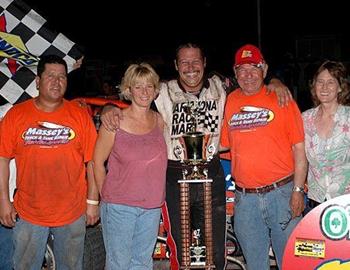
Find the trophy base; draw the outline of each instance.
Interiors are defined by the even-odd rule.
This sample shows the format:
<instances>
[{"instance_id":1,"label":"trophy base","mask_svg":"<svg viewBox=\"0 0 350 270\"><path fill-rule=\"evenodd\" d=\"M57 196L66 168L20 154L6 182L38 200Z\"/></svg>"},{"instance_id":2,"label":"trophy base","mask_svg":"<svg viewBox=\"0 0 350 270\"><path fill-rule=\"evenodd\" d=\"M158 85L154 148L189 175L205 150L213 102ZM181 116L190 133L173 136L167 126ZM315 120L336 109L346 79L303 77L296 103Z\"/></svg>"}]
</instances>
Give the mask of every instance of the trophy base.
<instances>
[{"instance_id":1,"label":"trophy base","mask_svg":"<svg viewBox=\"0 0 350 270\"><path fill-rule=\"evenodd\" d=\"M185 164L189 167L183 168L183 178L186 179L204 179L208 178L208 170L205 162L198 162L192 163L192 162L188 164L185 161Z\"/></svg>"},{"instance_id":2,"label":"trophy base","mask_svg":"<svg viewBox=\"0 0 350 270\"><path fill-rule=\"evenodd\" d=\"M179 182L177 183L210 183L214 181L211 179L181 179L177 181Z\"/></svg>"},{"instance_id":3,"label":"trophy base","mask_svg":"<svg viewBox=\"0 0 350 270\"><path fill-rule=\"evenodd\" d=\"M205 260L206 258L206 247L204 246L200 246L196 245L190 247L190 257L191 261L190 265L193 266L205 266L206 262Z\"/></svg>"},{"instance_id":4,"label":"trophy base","mask_svg":"<svg viewBox=\"0 0 350 270\"><path fill-rule=\"evenodd\" d=\"M202 164L203 165L207 163L207 160L203 159L186 159L182 161L184 162L183 163L189 166L190 165L198 165Z\"/></svg>"},{"instance_id":5,"label":"trophy base","mask_svg":"<svg viewBox=\"0 0 350 270\"><path fill-rule=\"evenodd\" d=\"M194 269L198 269L213 270L215 269L215 265L205 265L199 266L191 265L189 266L180 266L180 269L187 270Z\"/></svg>"}]
</instances>

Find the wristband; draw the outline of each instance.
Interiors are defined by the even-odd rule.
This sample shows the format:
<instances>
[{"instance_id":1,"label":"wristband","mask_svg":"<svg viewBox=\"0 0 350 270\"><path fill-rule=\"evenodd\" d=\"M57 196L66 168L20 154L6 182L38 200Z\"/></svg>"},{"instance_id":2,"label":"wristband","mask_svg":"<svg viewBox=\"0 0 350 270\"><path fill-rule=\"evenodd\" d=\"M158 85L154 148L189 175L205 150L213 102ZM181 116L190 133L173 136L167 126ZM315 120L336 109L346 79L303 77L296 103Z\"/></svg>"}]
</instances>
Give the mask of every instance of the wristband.
<instances>
[{"instance_id":1,"label":"wristband","mask_svg":"<svg viewBox=\"0 0 350 270\"><path fill-rule=\"evenodd\" d=\"M99 201L97 200L92 200L88 199L86 200L87 204L98 206L99 205Z\"/></svg>"}]
</instances>

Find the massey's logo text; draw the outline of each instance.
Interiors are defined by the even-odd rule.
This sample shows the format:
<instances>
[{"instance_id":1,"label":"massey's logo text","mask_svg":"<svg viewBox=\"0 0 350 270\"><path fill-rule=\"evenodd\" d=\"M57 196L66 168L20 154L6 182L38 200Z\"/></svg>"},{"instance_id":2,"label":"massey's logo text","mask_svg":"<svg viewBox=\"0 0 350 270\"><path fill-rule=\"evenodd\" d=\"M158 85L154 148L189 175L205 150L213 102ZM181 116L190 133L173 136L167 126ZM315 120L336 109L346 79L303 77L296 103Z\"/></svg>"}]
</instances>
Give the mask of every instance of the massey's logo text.
<instances>
[{"instance_id":1,"label":"massey's logo text","mask_svg":"<svg viewBox=\"0 0 350 270\"><path fill-rule=\"evenodd\" d=\"M240 109L240 112L236 113L233 114L229 122L229 125L231 129L248 129L261 126L264 126L274 119L274 114L271 110L264 108L257 107L251 106L245 106Z\"/></svg>"},{"instance_id":2,"label":"massey's logo text","mask_svg":"<svg viewBox=\"0 0 350 270\"><path fill-rule=\"evenodd\" d=\"M321 230L324 235L328 238L334 240L339 240L345 238L350 241L350 204L344 207L339 205L331 205L324 209L322 213L320 218L321 222Z\"/></svg>"},{"instance_id":3,"label":"massey's logo text","mask_svg":"<svg viewBox=\"0 0 350 270\"><path fill-rule=\"evenodd\" d=\"M39 122L39 127L33 127L29 128L23 133L22 137L25 145L53 145L66 144L75 137L75 132L69 127L67 127L48 122Z\"/></svg>"}]
</instances>

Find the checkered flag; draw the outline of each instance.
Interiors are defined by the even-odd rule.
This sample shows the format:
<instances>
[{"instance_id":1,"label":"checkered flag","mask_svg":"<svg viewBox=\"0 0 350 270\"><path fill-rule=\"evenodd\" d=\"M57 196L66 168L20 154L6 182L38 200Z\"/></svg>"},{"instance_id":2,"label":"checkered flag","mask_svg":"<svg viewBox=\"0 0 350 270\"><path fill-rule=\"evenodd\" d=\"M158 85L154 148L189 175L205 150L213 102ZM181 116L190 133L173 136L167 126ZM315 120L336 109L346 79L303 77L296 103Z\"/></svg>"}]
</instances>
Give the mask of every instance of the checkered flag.
<instances>
[{"instance_id":1,"label":"checkered flag","mask_svg":"<svg viewBox=\"0 0 350 270\"><path fill-rule=\"evenodd\" d=\"M73 65L82 55L76 44L60 33L55 32L49 29L47 21L21 0L0 0L0 96L12 104L16 104L29 98L37 96L38 92L35 85L36 67L40 56L51 54L55 54L64 58L67 63L69 71L73 70Z\"/></svg>"},{"instance_id":2,"label":"checkered flag","mask_svg":"<svg viewBox=\"0 0 350 270\"><path fill-rule=\"evenodd\" d=\"M199 115L198 120L198 124L210 132L216 132L218 131L219 117L218 115L214 116L207 111L202 111Z\"/></svg>"}]
</instances>

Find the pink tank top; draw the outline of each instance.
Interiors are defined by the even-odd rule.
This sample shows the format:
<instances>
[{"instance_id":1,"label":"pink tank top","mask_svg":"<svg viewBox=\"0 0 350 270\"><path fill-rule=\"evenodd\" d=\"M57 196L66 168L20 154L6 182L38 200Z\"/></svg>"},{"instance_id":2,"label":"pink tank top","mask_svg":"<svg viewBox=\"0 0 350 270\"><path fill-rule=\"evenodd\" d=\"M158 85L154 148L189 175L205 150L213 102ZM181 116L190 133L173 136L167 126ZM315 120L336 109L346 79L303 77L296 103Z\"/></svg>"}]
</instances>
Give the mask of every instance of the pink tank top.
<instances>
[{"instance_id":1,"label":"pink tank top","mask_svg":"<svg viewBox=\"0 0 350 270\"><path fill-rule=\"evenodd\" d=\"M121 204L146 208L156 208L161 206L165 198L165 186L167 159L166 144L161 130L157 126L147 134L139 135L132 134L120 129L116 131L114 144L108 160L107 175L102 190L102 201L110 203Z\"/></svg>"}]
</instances>

